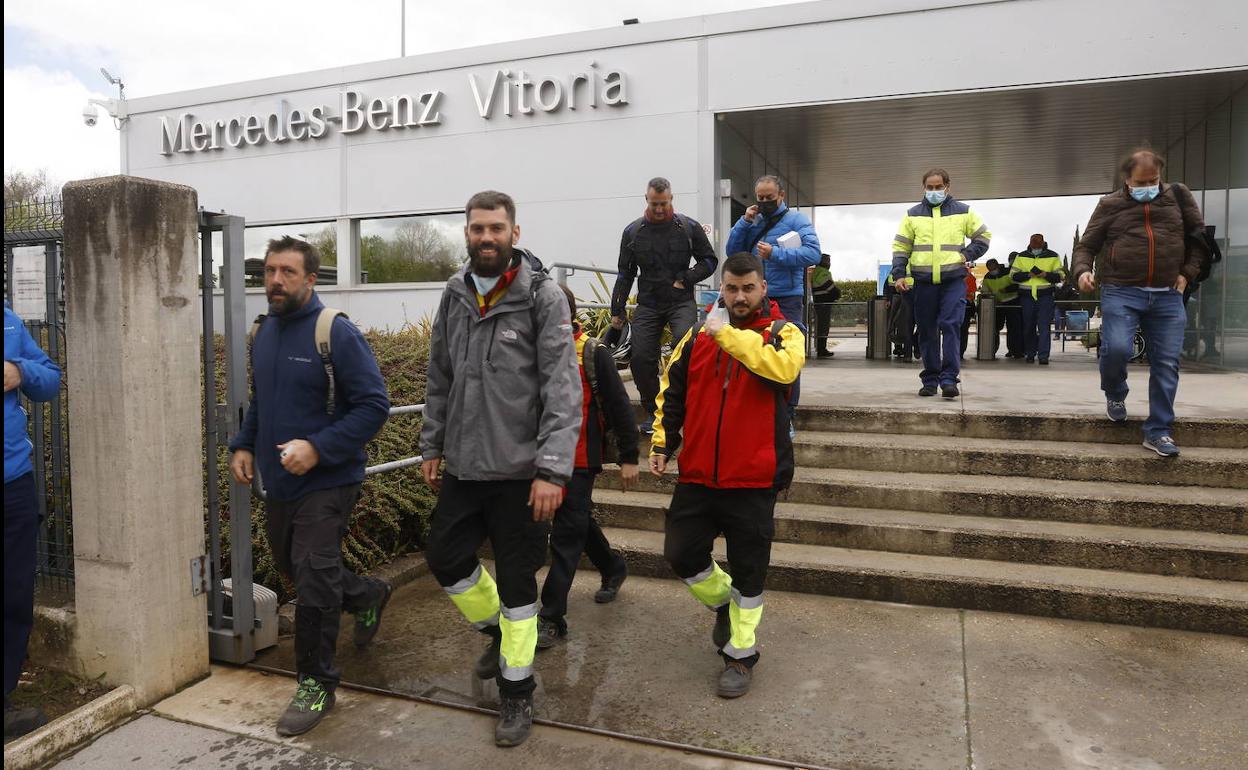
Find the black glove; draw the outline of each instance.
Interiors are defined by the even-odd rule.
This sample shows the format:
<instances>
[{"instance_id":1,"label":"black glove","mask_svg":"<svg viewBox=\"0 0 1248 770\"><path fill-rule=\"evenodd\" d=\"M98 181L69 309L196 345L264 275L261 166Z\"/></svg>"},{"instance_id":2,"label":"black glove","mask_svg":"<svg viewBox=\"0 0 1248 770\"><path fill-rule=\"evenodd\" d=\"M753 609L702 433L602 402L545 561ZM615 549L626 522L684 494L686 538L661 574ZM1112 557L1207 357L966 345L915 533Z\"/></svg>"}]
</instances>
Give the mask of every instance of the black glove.
<instances>
[{"instance_id":1,"label":"black glove","mask_svg":"<svg viewBox=\"0 0 1248 770\"><path fill-rule=\"evenodd\" d=\"M1043 272L1037 267L1033 266L1030 270L1030 274L1033 276L1038 276Z\"/></svg>"},{"instance_id":2,"label":"black glove","mask_svg":"<svg viewBox=\"0 0 1248 770\"><path fill-rule=\"evenodd\" d=\"M1023 283L1028 280L1029 277L1028 274L1020 272L1016 272L1011 275L1011 281L1018 283Z\"/></svg>"},{"instance_id":3,"label":"black glove","mask_svg":"<svg viewBox=\"0 0 1248 770\"><path fill-rule=\"evenodd\" d=\"M1054 284L1061 282L1061 273L1054 271L1046 273L1046 280Z\"/></svg>"}]
</instances>

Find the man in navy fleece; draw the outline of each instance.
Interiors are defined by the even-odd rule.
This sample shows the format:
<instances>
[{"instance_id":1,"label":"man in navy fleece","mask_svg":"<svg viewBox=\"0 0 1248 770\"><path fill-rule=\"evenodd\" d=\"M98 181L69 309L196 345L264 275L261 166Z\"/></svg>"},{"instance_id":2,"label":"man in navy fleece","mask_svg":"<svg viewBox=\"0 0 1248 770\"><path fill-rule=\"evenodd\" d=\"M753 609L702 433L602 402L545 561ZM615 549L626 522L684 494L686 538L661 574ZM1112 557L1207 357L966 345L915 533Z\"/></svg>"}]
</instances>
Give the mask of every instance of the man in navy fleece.
<instances>
[{"instance_id":1,"label":"man in navy fleece","mask_svg":"<svg viewBox=\"0 0 1248 770\"><path fill-rule=\"evenodd\" d=\"M355 644L362 648L373 639L392 588L383 582L355 575L343 565L341 543L364 478L367 442L379 432L388 417L389 399L375 357L359 330L346 317L325 309L314 290L320 258L312 244L288 236L270 241L265 256L265 286L270 312L260 320L252 345L253 394L241 428L230 444L232 476L240 483L250 484L257 469L266 487L267 533L277 565L294 583L297 594L295 649L298 684L296 694L276 726L279 735L297 735L311 730L334 704L334 692L341 675L334 662L341 612L355 614ZM323 361L315 340L318 323L331 323L329 362Z\"/></svg>"}]
</instances>

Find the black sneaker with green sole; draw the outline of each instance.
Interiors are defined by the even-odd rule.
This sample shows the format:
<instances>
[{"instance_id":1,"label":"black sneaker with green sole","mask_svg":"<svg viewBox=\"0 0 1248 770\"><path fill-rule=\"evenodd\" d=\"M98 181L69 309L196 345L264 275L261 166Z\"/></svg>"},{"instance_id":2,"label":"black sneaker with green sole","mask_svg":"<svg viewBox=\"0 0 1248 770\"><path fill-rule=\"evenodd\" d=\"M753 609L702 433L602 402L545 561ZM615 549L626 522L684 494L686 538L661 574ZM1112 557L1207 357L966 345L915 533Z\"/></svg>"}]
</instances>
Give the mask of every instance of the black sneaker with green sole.
<instances>
[{"instance_id":1,"label":"black sneaker with green sole","mask_svg":"<svg viewBox=\"0 0 1248 770\"><path fill-rule=\"evenodd\" d=\"M354 643L357 648L364 648L372 641L378 631L382 614L391 596L393 589L388 583L382 581L383 593L382 597L377 605L355 613L354 638Z\"/></svg>"},{"instance_id":2,"label":"black sneaker with green sole","mask_svg":"<svg viewBox=\"0 0 1248 770\"><path fill-rule=\"evenodd\" d=\"M311 677L305 677L298 684L296 693L277 724L277 733L282 736L294 736L303 734L313 729L332 708L335 702L334 692L328 690L318 681Z\"/></svg>"}]
</instances>

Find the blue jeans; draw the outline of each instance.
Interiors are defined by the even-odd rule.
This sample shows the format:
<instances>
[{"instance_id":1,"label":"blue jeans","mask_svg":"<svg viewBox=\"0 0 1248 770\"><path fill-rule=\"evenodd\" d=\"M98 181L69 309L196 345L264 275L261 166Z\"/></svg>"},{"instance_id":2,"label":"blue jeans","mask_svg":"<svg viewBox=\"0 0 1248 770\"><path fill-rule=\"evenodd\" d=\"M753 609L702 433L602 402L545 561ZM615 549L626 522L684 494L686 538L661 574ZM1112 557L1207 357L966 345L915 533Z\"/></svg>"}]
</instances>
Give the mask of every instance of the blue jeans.
<instances>
[{"instance_id":1,"label":"blue jeans","mask_svg":"<svg viewBox=\"0 0 1248 770\"><path fill-rule=\"evenodd\" d=\"M916 282L913 287L915 320L918 334L918 343L923 364L920 378L923 386L952 385L959 381L960 369L960 334L965 312L965 283L959 279L938 284Z\"/></svg>"},{"instance_id":2,"label":"blue jeans","mask_svg":"<svg viewBox=\"0 0 1248 770\"><path fill-rule=\"evenodd\" d=\"M804 335L808 332L803 320L804 299L802 295L772 298L777 304L781 314L785 319L797 325ZM788 402L790 417L792 417L798 404L800 392L800 376L791 384Z\"/></svg>"},{"instance_id":3,"label":"blue jeans","mask_svg":"<svg viewBox=\"0 0 1248 770\"><path fill-rule=\"evenodd\" d=\"M1144 336L1150 368L1149 393L1149 416L1144 425L1144 435L1147 440L1169 435L1174 418L1174 405L1179 379L1179 359L1183 340L1186 318L1181 294L1174 290L1163 292L1147 292L1140 288L1105 285L1101 291L1102 318L1100 356L1101 387L1108 399L1124 401L1128 393L1127 366L1132 350L1132 340L1138 327Z\"/></svg>"},{"instance_id":4,"label":"blue jeans","mask_svg":"<svg viewBox=\"0 0 1248 770\"><path fill-rule=\"evenodd\" d=\"M1038 355L1041 360L1048 360L1051 352L1051 327L1054 319L1055 297L1052 291L1039 293L1034 300L1029 289L1022 289L1020 293L1021 310L1023 319L1023 328L1024 352L1027 358L1034 358Z\"/></svg>"}]
</instances>

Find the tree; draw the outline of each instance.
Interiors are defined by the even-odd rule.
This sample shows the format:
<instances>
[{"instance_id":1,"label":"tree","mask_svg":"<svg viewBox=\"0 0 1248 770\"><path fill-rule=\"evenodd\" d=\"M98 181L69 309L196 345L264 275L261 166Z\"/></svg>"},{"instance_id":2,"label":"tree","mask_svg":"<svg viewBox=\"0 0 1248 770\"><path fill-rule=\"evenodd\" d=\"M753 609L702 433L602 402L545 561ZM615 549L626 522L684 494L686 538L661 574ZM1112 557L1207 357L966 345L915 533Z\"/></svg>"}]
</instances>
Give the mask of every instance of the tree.
<instances>
[{"instance_id":1,"label":"tree","mask_svg":"<svg viewBox=\"0 0 1248 770\"><path fill-rule=\"evenodd\" d=\"M60 185L49 180L46 168L29 173L17 170L6 171L4 177L4 185L3 202L6 207L13 204L25 203L44 198L59 197L60 193Z\"/></svg>"}]
</instances>

